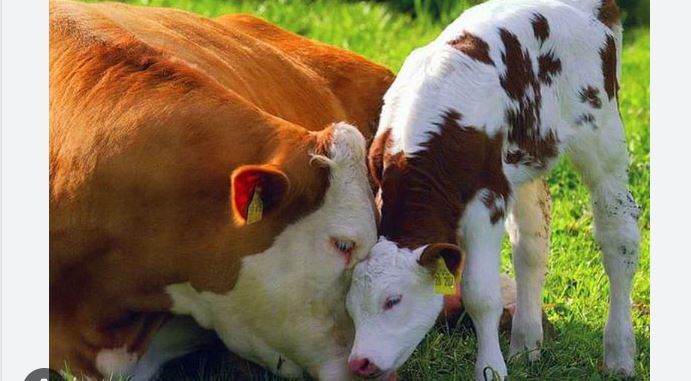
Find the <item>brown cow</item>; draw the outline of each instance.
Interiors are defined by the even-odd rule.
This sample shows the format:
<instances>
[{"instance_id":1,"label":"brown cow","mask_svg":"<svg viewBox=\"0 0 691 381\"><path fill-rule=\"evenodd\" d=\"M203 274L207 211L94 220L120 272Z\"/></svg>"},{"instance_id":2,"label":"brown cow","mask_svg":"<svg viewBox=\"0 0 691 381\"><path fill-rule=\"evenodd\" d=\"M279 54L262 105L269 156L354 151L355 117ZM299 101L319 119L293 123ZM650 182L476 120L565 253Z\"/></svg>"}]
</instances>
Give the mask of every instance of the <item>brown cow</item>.
<instances>
[{"instance_id":1,"label":"brown cow","mask_svg":"<svg viewBox=\"0 0 691 381\"><path fill-rule=\"evenodd\" d=\"M230 350L283 376L294 377L305 371L321 379L348 379L345 361L352 341L352 328L343 304L350 269L375 242L376 228L365 164L365 141L355 128L336 121L352 122L367 137L378 116L382 96L394 78L388 70L346 51L315 43L249 16L227 16L215 21L178 10L60 1L50 2L50 366L61 370L66 364L77 375L88 377L132 375L139 380L152 378L163 361L182 354L203 337L197 334L191 320L175 316L191 315L200 326L215 330Z\"/></svg>"}]
</instances>

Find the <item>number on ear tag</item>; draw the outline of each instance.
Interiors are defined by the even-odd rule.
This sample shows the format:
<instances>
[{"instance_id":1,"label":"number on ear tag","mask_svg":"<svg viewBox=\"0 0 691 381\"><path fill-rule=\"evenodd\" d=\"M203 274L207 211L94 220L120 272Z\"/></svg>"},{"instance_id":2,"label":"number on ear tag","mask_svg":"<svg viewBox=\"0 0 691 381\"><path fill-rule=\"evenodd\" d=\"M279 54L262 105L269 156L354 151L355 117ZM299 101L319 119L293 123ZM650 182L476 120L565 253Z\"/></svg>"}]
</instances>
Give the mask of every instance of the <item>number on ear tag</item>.
<instances>
[{"instance_id":1,"label":"number on ear tag","mask_svg":"<svg viewBox=\"0 0 691 381\"><path fill-rule=\"evenodd\" d=\"M255 223L261 221L263 217L263 202L261 196L261 187L256 187L254 191L250 202L248 206L246 223L247 225Z\"/></svg>"},{"instance_id":2,"label":"number on ear tag","mask_svg":"<svg viewBox=\"0 0 691 381\"><path fill-rule=\"evenodd\" d=\"M435 275L435 279L434 290L437 294L446 295L455 295L455 290L456 280L454 275L450 273L447 267L443 258L439 258Z\"/></svg>"}]
</instances>

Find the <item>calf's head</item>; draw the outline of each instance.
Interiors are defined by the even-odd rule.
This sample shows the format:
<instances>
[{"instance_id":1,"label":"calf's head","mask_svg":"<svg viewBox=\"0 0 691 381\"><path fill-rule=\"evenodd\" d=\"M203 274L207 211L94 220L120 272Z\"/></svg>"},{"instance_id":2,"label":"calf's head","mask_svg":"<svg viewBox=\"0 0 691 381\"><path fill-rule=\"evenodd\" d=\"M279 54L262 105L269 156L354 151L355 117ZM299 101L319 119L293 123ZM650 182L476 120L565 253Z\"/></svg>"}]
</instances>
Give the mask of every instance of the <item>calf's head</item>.
<instances>
[{"instance_id":1,"label":"calf's head","mask_svg":"<svg viewBox=\"0 0 691 381\"><path fill-rule=\"evenodd\" d=\"M371 378L389 375L404 363L434 323L443 306L443 296L435 291L435 279L438 272L447 271L456 275L460 273L463 259L460 249L456 245L441 243L425 245L415 249L399 248L396 243L381 237L366 260L356 265L347 299L347 309L355 325L356 335L349 359L349 367L352 372L362 377Z\"/></svg>"},{"instance_id":2,"label":"calf's head","mask_svg":"<svg viewBox=\"0 0 691 381\"><path fill-rule=\"evenodd\" d=\"M439 135L434 133L431 141L422 145L423 149L413 154L405 154L394 140L390 129L383 130L372 143L369 155L369 165L372 178L378 187L377 202L381 210L380 237L367 259L356 266L347 298L347 309L355 324L356 337L349 359L349 369L360 376L373 377L390 373L402 365L435 322L443 307L443 294L435 292L435 279L444 271L457 276L461 273L463 256L460 248L456 246L459 218L462 213L464 196L471 194L472 183L459 178L456 172L444 171L447 164L465 153L451 152L454 145L445 144L439 136L454 137L456 115L445 116ZM477 168L464 168L469 173ZM454 132L444 133L446 129Z\"/></svg>"}]
</instances>

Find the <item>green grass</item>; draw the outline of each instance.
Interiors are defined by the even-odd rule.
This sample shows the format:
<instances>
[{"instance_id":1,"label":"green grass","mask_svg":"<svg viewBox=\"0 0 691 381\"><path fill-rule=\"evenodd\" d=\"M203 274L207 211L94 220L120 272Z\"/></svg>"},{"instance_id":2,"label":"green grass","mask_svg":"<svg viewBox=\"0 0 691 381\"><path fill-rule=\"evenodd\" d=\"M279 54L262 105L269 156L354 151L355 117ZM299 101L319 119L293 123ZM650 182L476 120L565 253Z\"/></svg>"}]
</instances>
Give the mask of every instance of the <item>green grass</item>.
<instances>
[{"instance_id":1,"label":"green grass","mask_svg":"<svg viewBox=\"0 0 691 381\"><path fill-rule=\"evenodd\" d=\"M535 364L528 364L520 359L509 366L510 380L612 380L601 374L602 342L601 337L607 309L608 284L590 228L592 221L587 192L567 161L563 160L548 178L554 202L551 258L544 297L545 309L556 331L555 337L545 342L543 360ZM413 20L411 16L378 3L368 2L338 2L331 0L308 2L283 0L226 2L207 0L138 0L130 3L181 8L208 16L239 12L250 13L263 17L283 27L314 39L349 49L397 71L410 51L432 40L459 12L465 1L436 20L423 14ZM642 231L640 268L636 275L633 294L635 331L638 347L636 366L640 380L649 380L650 289L649 272L650 223L649 188L650 184L649 147L649 29L625 31L620 103L632 159L630 171L632 191L641 208L640 226ZM475 353L475 339L472 334L463 334L459 331L440 328L429 333L426 338L399 373L403 380L471 380ZM191 356L168 367L163 380L226 380L236 378L225 360L225 355L207 352L203 355ZM512 272L509 247L505 241L503 253L505 271ZM259 371L256 380L273 380L269 374ZM508 350L508 339L503 337L502 348Z\"/></svg>"}]
</instances>

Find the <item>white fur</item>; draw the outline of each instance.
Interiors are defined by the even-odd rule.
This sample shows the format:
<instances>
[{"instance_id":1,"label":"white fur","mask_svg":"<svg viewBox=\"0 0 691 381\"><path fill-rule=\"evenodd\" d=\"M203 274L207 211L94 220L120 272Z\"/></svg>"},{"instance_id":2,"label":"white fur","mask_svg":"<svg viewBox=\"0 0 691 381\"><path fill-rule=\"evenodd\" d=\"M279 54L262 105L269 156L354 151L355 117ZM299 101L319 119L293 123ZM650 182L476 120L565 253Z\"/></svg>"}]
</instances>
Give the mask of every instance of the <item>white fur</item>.
<instances>
[{"instance_id":1,"label":"white fur","mask_svg":"<svg viewBox=\"0 0 691 381\"><path fill-rule=\"evenodd\" d=\"M173 313L190 314L202 327L215 330L229 349L238 355L253 361L284 377L297 378L305 371L320 379L339 380L349 379L346 360L352 337L352 326L344 307L344 300L350 275L342 255L332 246L331 238L355 241L351 265L363 259L376 240L376 230L371 191L367 179L365 161L365 141L354 127L339 123L334 130L330 156L331 179L323 204L319 209L290 225L275 238L273 246L263 252L244 257L238 280L233 289L225 294L196 290L188 283L169 286L168 291L173 300Z\"/></svg>"},{"instance_id":2,"label":"white fur","mask_svg":"<svg viewBox=\"0 0 691 381\"><path fill-rule=\"evenodd\" d=\"M533 69L537 73L537 56L550 52L561 61L562 71L549 85L541 84L542 103L538 111L541 121L537 135L543 137L552 132L559 140L558 151L567 153L590 190L595 224L595 238L603 250L605 269L610 280L611 298L609 316L604 335L604 363L607 371L633 376L635 347L630 310L630 295L633 275L638 263L638 245L637 208L627 189L628 155L616 97L609 99L605 90L600 51L609 35L614 38L617 50L617 79L620 74L622 34L619 25L610 29L595 18L600 2L593 0L578 2L571 0L491 0L466 11L433 42L412 52L405 62L398 77L386 94L378 134L390 129L393 143L389 153L403 152L408 156L415 156L438 129L445 114L451 110L461 113L461 124L484 132L491 136L507 136L505 110L519 107L501 86L500 79L508 70L503 62L504 47L498 28L504 28L514 34L531 57ZM539 359L542 339L541 313L542 291L549 248L549 226L539 204L546 197L532 181L546 174L557 161L555 156L543 167L504 163L504 173L515 193L508 226L513 246L518 296L510 352L512 356L527 350L530 359ZM499 347L497 325L501 309L501 293L499 289L499 253L503 230L502 224L492 225L485 205L476 198L468 206L461 220L459 233L468 255L463 282L464 303L477 329L478 343L476 378L483 381L483 369L489 365L502 376L506 375L506 367ZM395 318L393 314L380 313L380 320L362 317L373 312L374 307L357 304L380 300L389 290L376 282L403 285L420 298L426 293L431 300L407 308L415 312L437 297L429 293L429 282L420 279L414 266L397 266L385 277L356 270L347 305L356 325L356 338L364 331L374 335L366 341L372 346L356 345L352 353L369 353L377 348L396 347L391 353L377 353L381 365L400 364L399 354L413 351L400 345L420 342L423 317L430 323L437 317L434 313ZM479 62L452 47L447 43L467 31L487 42L494 66ZM412 254L380 240L368 261L357 266L367 269L370 261L391 260L401 261ZM549 21L549 38L543 43L535 37L531 21L537 11ZM588 86L598 88L602 108L594 108L581 99L581 90ZM593 124L580 126L576 120L585 113L593 114ZM363 288L361 277L375 283ZM504 152L515 148L505 139ZM406 278L419 283L419 288L402 280ZM419 300L404 293L403 300ZM383 328L387 324L394 324L397 328Z\"/></svg>"},{"instance_id":3,"label":"white fur","mask_svg":"<svg viewBox=\"0 0 691 381\"><path fill-rule=\"evenodd\" d=\"M513 317L511 344L509 355L513 357L526 350L530 360L536 360L540 358L540 347L543 339L542 318L542 292L546 273L549 250L550 229L549 220L549 196L540 179L518 186L515 192L515 202L507 220L507 228L512 246L512 257L517 280L517 290L516 311ZM541 207L541 203L547 203Z\"/></svg>"},{"instance_id":4,"label":"white fur","mask_svg":"<svg viewBox=\"0 0 691 381\"><path fill-rule=\"evenodd\" d=\"M348 310L355 323L357 330L350 358L367 358L383 371L389 373L403 364L433 324L443 304L443 297L433 292L434 278L429 270L417 263L425 247L413 251L397 248L396 244L382 237L372 249L371 258L356 266L350 289L346 301ZM400 303L389 310L383 309L387 297L402 295ZM400 335L401 326L408 330L407 335Z\"/></svg>"},{"instance_id":5,"label":"white fur","mask_svg":"<svg viewBox=\"0 0 691 381\"><path fill-rule=\"evenodd\" d=\"M461 221L461 231L467 257L462 281L463 291L463 303L466 310L473 321L478 342L478 355L475 368L476 380L484 380L485 373L491 379L488 367L494 370L501 376L506 376L507 371L499 344L498 327L503 307L501 294L500 273L499 269L500 263L501 240L505 229L499 224L492 224L489 211L482 201L485 192L483 189L466 207L466 211Z\"/></svg>"},{"instance_id":6,"label":"white fur","mask_svg":"<svg viewBox=\"0 0 691 381\"><path fill-rule=\"evenodd\" d=\"M106 377L117 379L121 377L125 377L131 373L135 366L138 358L137 354L128 352L127 347L120 347L122 348L103 349L97 353L95 361L95 366L100 373Z\"/></svg>"}]
</instances>

